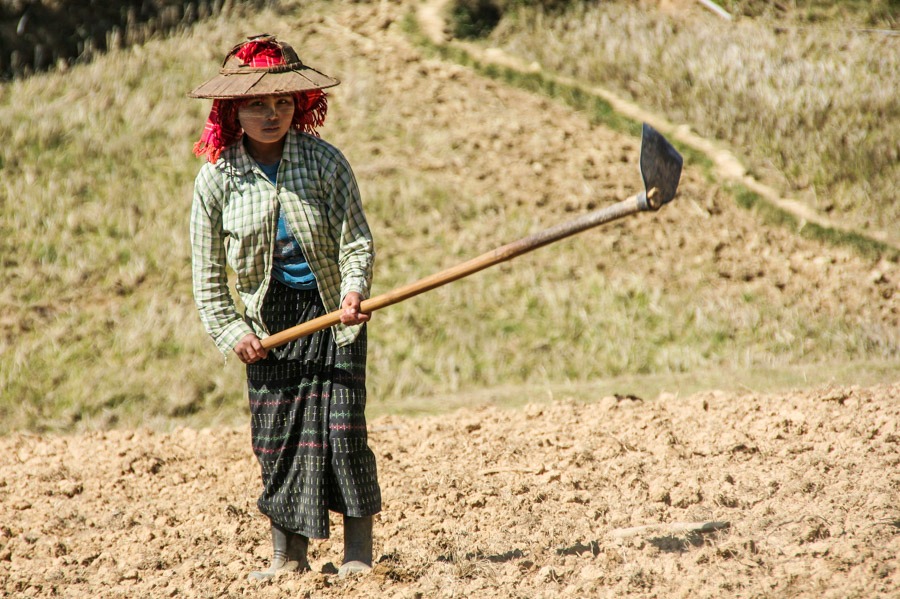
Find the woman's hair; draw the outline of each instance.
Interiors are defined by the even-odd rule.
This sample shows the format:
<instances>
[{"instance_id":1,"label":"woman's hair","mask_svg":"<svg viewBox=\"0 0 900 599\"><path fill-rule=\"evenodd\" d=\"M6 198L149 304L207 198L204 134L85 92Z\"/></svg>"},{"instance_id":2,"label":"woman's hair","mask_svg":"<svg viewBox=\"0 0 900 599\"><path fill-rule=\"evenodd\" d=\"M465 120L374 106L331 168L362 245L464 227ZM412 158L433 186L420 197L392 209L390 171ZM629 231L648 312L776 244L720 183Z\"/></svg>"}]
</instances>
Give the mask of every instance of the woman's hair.
<instances>
[{"instance_id":1,"label":"woman's hair","mask_svg":"<svg viewBox=\"0 0 900 599\"><path fill-rule=\"evenodd\" d=\"M239 140L243 133L238 118L238 108L250 98L214 100L209 116L200 139L194 146L194 154L199 157L205 155L209 162L215 163L225 149ZM318 136L317 127L323 125L327 111L327 95L319 89L290 94L294 99L295 108L291 128L295 130Z\"/></svg>"}]
</instances>

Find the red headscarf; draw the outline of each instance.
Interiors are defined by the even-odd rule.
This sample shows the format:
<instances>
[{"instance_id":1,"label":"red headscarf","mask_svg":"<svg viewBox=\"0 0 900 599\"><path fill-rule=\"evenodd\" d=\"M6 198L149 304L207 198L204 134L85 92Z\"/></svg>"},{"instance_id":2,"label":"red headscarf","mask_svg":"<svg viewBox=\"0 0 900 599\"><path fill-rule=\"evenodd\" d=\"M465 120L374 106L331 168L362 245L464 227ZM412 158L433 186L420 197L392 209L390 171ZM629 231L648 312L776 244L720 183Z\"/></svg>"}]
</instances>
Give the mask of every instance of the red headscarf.
<instances>
[{"instance_id":1,"label":"red headscarf","mask_svg":"<svg viewBox=\"0 0 900 599\"><path fill-rule=\"evenodd\" d=\"M194 146L194 154L199 157L206 156L210 163L215 163L226 148L240 139L243 133L237 118L238 108L247 98L215 99L200 139ZM291 128L318 136L316 129L324 123L327 110L327 95L321 90L310 90L291 94L296 102ZM249 66L258 68L285 64L281 49L274 43L267 41L250 41L243 45L235 55Z\"/></svg>"}]
</instances>

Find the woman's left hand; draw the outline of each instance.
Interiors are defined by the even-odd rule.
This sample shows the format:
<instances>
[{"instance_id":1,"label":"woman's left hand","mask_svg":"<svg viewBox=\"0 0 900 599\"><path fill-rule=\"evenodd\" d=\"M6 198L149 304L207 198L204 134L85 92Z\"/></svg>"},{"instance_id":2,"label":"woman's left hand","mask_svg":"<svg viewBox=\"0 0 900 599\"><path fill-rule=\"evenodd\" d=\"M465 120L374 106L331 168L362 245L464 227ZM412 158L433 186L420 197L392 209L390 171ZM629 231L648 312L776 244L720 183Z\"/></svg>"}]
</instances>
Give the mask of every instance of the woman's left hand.
<instances>
[{"instance_id":1,"label":"woman's left hand","mask_svg":"<svg viewBox=\"0 0 900 599\"><path fill-rule=\"evenodd\" d=\"M350 325L362 324L369 321L371 317L371 313L364 313L360 311L360 307L362 300L362 296L357 292L349 292L345 297L341 305L342 311L340 319L343 324Z\"/></svg>"}]
</instances>

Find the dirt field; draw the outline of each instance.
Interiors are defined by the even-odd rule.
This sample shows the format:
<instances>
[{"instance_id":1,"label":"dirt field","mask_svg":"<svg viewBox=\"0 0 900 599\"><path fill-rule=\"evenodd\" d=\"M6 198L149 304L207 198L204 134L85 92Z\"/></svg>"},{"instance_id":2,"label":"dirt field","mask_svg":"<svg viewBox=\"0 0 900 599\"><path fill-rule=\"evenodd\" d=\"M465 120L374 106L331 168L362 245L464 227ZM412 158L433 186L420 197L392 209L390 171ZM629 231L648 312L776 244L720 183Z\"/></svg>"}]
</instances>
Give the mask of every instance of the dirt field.
<instances>
[{"instance_id":1,"label":"dirt field","mask_svg":"<svg viewBox=\"0 0 900 599\"><path fill-rule=\"evenodd\" d=\"M269 559L266 523L254 507L259 472L249 448L249 430L182 430L169 434L118 431L70 437L43 437L19 434L0 440L0 569L3 596L82 597L578 597L601 596L694 597L896 597L900 591L900 427L900 384L870 388L831 388L780 395L731 395L714 391L685 398L598 398L595 402L533 404L516 412L486 409L424 419L385 417L371 422L371 444L379 460L385 511L376 519L376 568L370 577L343 581L333 574L341 556L341 520L334 520L332 540L312 544L313 574L283 577L266 584L248 583L245 575ZM683 532L673 524L727 522L717 533Z\"/></svg>"},{"instance_id":2,"label":"dirt field","mask_svg":"<svg viewBox=\"0 0 900 599\"><path fill-rule=\"evenodd\" d=\"M382 417L370 421L370 443L378 458L385 508L376 521L375 571L370 576L340 581L335 574L341 555L341 520L333 519L333 539L311 544L312 572L260 584L247 582L246 573L265 564L270 554L267 524L254 507L260 477L246 428L112 431L67 435L12 434L0 440L0 595L12 597L662 597L900 597L900 381L875 387L824 387L775 395L710 391L688 397L595 397L584 403L546 400L512 412L487 408L428 418ZM620 200L635 175L636 141L594 126L545 100L480 79L464 69L422 57L395 27L409 4L346 4L339 19L323 22L303 35L331 38L345 57L366 56L368 71L358 70L356 94L378 82L380 117L396 106L398 123L421 134L421 145L379 162L376 139L347 140L355 155L374 156L358 170L363 178L390 170L392 160L502 189L510 205L555 216L588 207L583 180L592 180L595 201ZM686 210L662 212L656 232L625 223L602 241L620 260L612 267L666 285L710 287L705 270L712 264L715 294L728 297L754 292L827 319L832 313L869 323L890 342L900 325L898 264L863 260L846 249L823 248L783 230L766 229L696 171L687 170L680 191ZM454 147L452 159L437 147ZM547 206L549 196L568 199Z\"/></svg>"}]
</instances>

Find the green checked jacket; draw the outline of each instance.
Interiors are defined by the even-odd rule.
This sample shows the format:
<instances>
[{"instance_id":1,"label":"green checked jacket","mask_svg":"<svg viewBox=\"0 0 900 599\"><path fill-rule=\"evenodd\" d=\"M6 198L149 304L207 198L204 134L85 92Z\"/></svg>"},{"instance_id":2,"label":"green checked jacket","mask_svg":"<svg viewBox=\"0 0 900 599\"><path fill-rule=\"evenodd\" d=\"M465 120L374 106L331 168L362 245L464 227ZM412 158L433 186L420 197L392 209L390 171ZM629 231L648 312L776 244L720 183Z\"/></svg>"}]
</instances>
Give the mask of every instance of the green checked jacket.
<instances>
[{"instance_id":1,"label":"green checked jacket","mask_svg":"<svg viewBox=\"0 0 900 599\"><path fill-rule=\"evenodd\" d=\"M343 297L353 290L368 298L374 258L374 244L363 210L356 181L347 161L340 151L321 139L293 131L288 132L275 187L239 142L225 150L215 164L205 163L196 176L191 215L192 271L194 296L204 327L226 357L242 337L252 332L263 338L269 334L261 318L261 306L270 282L278 215L282 210L315 275L324 306L330 312L339 309ZM343 346L354 341L362 325L348 326L340 324L332 328L336 344ZM243 316L238 313L228 288L227 266L236 274L235 288L244 306Z\"/></svg>"}]
</instances>

